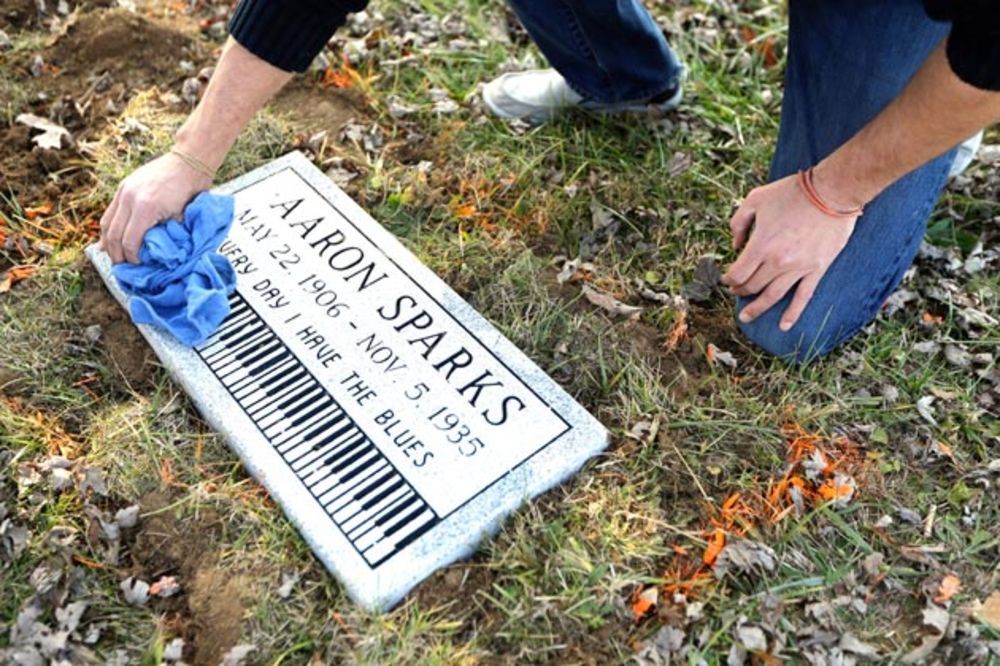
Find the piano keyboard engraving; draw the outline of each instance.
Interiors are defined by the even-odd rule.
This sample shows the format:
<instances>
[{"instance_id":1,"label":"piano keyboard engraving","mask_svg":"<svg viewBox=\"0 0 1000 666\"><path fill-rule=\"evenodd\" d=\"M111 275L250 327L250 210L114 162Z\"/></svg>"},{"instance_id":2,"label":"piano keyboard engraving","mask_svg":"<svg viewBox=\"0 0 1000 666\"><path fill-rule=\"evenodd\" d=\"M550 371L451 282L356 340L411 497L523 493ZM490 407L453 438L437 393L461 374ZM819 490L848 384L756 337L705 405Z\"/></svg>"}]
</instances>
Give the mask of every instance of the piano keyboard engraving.
<instances>
[{"instance_id":1,"label":"piano keyboard engraving","mask_svg":"<svg viewBox=\"0 0 1000 666\"><path fill-rule=\"evenodd\" d=\"M218 331L195 351L201 358L361 556L373 569L398 553L440 521L439 516L352 419L347 412L237 291L230 298L231 312Z\"/></svg>"}]
</instances>

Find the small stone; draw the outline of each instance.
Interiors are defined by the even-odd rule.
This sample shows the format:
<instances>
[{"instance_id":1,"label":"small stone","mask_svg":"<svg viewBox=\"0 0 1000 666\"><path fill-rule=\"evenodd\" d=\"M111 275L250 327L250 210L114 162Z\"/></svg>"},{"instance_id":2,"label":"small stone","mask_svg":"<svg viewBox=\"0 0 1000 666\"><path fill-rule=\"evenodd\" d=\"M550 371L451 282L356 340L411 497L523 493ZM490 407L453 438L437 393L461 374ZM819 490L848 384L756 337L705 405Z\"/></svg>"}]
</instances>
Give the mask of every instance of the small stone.
<instances>
[{"instance_id":1,"label":"small stone","mask_svg":"<svg viewBox=\"0 0 1000 666\"><path fill-rule=\"evenodd\" d=\"M13 45L11 40L7 33L0 29L0 51L11 49Z\"/></svg>"},{"instance_id":2,"label":"small stone","mask_svg":"<svg viewBox=\"0 0 1000 666\"><path fill-rule=\"evenodd\" d=\"M40 54L35 54L30 61L28 69L31 76L37 78L41 76L45 65L44 60Z\"/></svg>"},{"instance_id":3,"label":"small stone","mask_svg":"<svg viewBox=\"0 0 1000 666\"><path fill-rule=\"evenodd\" d=\"M85 327L83 334L85 339L91 343L94 343L98 342L102 334L102 329L99 323Z\"/></svg>"}]
</instances>

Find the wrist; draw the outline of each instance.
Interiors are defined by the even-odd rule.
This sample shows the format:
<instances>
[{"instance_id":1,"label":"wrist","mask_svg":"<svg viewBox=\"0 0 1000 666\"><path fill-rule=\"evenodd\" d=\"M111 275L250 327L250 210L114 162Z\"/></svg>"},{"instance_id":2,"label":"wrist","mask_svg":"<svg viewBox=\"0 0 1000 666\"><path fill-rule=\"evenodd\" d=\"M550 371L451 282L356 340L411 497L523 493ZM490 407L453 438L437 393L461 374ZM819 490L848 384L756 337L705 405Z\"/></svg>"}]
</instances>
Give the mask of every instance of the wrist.
<instances>
[{"instance_id":1,"label":"wrist","mask_svg":"<svg viewBox=\"0 0 1000 666\"><path fill-rule=\"evenodd\" d=\"M862 208L878 194L878 190L858 177L856 172L841 165L835 154L819 162L813 169L813 184L820 197L836 209L847 210Z\"/></svg>"},{"instance_id":2,"label":"wrist","mask_svg":"<svg viewBox=\"0 0 1000 666\"><path fill-rule=\"evenodd\" d=\"M235 139L225 136L226 132L213 131L209 128L203 128L193 113L174 135L176 148L199 161L214 173L222 164Z\"/></svg>"}]
</instances>

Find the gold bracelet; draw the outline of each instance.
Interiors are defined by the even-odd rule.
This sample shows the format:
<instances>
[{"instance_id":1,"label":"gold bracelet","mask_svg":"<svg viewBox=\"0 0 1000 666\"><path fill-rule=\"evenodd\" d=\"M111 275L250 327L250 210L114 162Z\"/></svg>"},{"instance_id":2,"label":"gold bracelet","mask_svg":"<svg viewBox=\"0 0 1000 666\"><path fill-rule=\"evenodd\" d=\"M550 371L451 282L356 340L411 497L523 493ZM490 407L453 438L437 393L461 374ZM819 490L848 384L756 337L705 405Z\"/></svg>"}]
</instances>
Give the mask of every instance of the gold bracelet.
<instances>
[{"instance_id":1,"label":"gold bracelet","mask_svg":"<svg viewBox=\"0 0 1000 666\"><path fill-rule=\"evenodd\" d=\"M202 162L196 158L186 153L175 147L173 147L169 152L177 156L189 166L214 180L216 173Z\"/></svg>"}]
</instances>

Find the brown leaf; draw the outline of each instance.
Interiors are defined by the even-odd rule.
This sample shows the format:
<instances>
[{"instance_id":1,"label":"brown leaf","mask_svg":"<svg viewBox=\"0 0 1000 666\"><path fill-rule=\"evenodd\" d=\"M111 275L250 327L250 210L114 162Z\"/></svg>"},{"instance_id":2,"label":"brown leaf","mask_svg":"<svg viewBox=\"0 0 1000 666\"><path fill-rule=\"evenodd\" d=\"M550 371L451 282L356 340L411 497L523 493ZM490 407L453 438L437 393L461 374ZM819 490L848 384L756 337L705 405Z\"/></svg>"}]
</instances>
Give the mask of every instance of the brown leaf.
<instances>
[{"instance_id":1,"label":"brown leaf","mask_svg":"<svg viewBox=\"0 0 1000 666\"><path fill-rule=\"evenodd\" d=\"M583 292L588 301L615 316L621 316L630 319L637 319L643 311L642 307L627 305L618 300L609 294L597 290L585 284L583 287Z\"/></svg>"}]
</instances>

